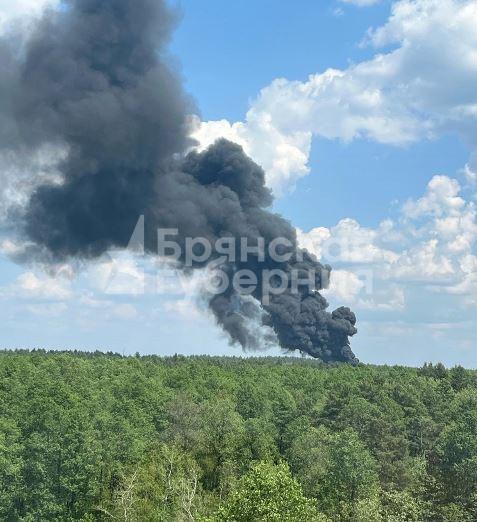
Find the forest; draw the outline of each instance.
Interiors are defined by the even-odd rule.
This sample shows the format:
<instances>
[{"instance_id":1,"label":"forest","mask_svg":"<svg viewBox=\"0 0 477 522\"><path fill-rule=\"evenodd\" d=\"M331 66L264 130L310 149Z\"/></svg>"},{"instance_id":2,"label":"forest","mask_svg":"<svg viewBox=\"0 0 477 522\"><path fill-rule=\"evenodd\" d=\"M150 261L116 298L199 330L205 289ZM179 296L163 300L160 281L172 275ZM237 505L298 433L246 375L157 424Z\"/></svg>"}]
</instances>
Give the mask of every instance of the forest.
<instances>
[{"instance_id":1,"label":"forest","mask_svg":"<svg viewBox=\"0 0 477 522\"><path fill-rule=\"evenodd\" d=\"M101 353L28 351L0 352L0 521L195 521L199 522L250 521L357 521L477 521L477 371L426 364L420 368L357 365L326 365L308 358L251 358L127 356Z\"/></svg>"}]
</instances>

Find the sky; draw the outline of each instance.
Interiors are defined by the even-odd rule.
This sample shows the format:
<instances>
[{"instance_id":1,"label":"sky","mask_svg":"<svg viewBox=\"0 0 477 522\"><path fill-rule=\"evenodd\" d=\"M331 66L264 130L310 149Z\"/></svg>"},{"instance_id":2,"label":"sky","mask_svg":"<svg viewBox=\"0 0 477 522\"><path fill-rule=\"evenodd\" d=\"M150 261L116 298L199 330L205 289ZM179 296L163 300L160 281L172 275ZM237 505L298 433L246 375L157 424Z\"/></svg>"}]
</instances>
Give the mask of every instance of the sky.
<instances>
[{"instance_id":1,"label":"sky","mask_svg":"<svg viewBox=\"0 0 477 522\"><path fill-rule=\"evenodd\" d=\"M351 345L359 359L365 363L419 365L426 361L477 367L477 220L475 208L477 181L477 1L453 0L346 0L300 1L244 0L237 2L183 0L174 3L181 17L171 45L171 60L181 72L186 88L196 101L195 134L200 150L222 135L242 145L247 153L265 169L268 184L276 196L274 208L297 227L300 243L335 268L326 296L332 306L349 305L358 316L358 332ZM99 349L126 353L242 355L241 349L231 345L197 301L198 278L183 281L147 260L116 251L89 266L59 266L53 270L15 262L18 245L6 235L0 244L0 295L2 343L4 348ZM0 32L39 14L46 0L22 0L14 3L0 0ZM15 180L22 177L21 166L12 171L6 158L0 158L0 197L15 195ZM48 152L37 160L47 170ZM262 354L277 355L280 349L272 349Z\"/></svg>"}]
</instances>

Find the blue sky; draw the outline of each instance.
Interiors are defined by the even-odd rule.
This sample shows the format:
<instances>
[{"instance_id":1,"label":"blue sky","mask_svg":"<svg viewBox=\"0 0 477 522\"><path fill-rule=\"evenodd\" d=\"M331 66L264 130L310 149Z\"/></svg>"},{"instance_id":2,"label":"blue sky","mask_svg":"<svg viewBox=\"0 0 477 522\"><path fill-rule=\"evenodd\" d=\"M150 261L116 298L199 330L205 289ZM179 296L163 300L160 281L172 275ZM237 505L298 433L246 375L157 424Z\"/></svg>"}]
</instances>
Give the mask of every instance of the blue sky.
<instances>
[{"instance_id":1,"label":"blue sky","mask_svg":"<svg viewBox=\"0 0 477 522\"><path fill-rule=\"evenodd\" d=\"M301 0L297 2L278 2L270 0L232 2L183 0L177 4L183 16L175 33L172 49L180 61L188 89L196 98L203 119L241 119L248 108L249 102L259 91L277 77L305 80L309 74L332 67L343 68L350 62L367 58L373 54L369 49L360 49L359 44L368 27L382 23L389 13L389 4L384 3L364 10L330 1ZM343 16L337 16L334 11L343 7Z\"/></svg>"},{"instance_id":2,"label":"blue sky","mask_svg":"<svg viewBox=\"0 0 477 522\"><path fill-rule=\"evenodd\" d=\"M241 120L259 91L276 78L305 81L310 74L332 68L345 68L351 63L357 63L372 57L375 49L359 45L369 27L376 27L384 23L389 15L390 2L381 2L366 9L333 1L304 0L297 3L269 0L232 2L183 0L179 3L182 19L175 33L172 51L178 57L187 88L196 100L202 120ZM277 201L276 209L291 219L296 226L311 228L317 225L331 226L344 216L343 212L356 217L363 225L375 226L396 200L404 200L418 194L435 173L455 174L468 159L468 149L453 135L434 140L415 143L406 147L387 147L363 140L352 143L315 139L309 164L313 174L297 185L296 190Z\"/></svg>"},{"instance_id":3,"label":"blue sky","mask_svg":"<svg viewBox=\"0 0 477 522\"><path fill-rule=\"evenodd\" d=\"M477 2L464 0L432 0L367 2L246 0L238 2L183 0L178 4L182 14L170 50L198 107L197 138L203 148L221 134L240 143L253 158L265 167L268 182L277 196L274 208L293 222L304 245L335 267L335 278L327 295L332 305L349 304L358 314L359 333L353 340L353 348L363 362L418 365L430 360L477 367L477 263L476 250L477 226L475 217L477 128L477 40L472 29L477 21ZM0 305L4 311L1 342L5 348L26 347L102 349L128 353L203 353L240 355L194 301L194 281L176 295L169 290L152 295L130 292L129 283L142 285L144 272L120 253L89 267L59 267L53 275L38 267L14 264L15 244L5 240L0 261ZM39 2L25 0L15 13L0 1L0 16L26 16ZM112 265L120 275L110 285Z\"/></svg>"}]
</instances>

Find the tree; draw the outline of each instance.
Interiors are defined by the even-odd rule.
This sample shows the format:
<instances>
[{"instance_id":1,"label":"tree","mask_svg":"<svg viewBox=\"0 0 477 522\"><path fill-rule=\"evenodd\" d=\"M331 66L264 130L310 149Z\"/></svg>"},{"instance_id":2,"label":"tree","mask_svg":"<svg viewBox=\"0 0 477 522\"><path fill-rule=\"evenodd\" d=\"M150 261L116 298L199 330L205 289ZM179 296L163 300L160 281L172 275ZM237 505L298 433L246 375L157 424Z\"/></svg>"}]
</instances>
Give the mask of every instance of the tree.
<instances>
[{"instance_id":1,"label":"tree","mask_svg":"<svg viewBox=\"0 0 477 522\"><path fill-rule=\"evenodd\" d=\"M476 499L477 495L477 393L473 390L465 389L457 395L451 407L452 422L448 424L442 432L437 442L435 455L437 462L435 467L439 479L442 485L442 499L447 503L458 503L473 511L477 511Z\"/></svg>"},{"instance_id":2,"label":"tree","mask_svg":"<svg viewBox=\"0 0 477 522\"><path fill-rule=\"evenodd\" d=\"M322 427L310 429L295 441L289 456L290 462L297 477L304 486L305 494L316 498L320 509L330 516L339 512L346 517L353 516L358 502L364 499L374 497L379 489L378 479L375 462L367 449L353 430L347 429L340 433L333 433Z\"/></svg>"},{"instance_id":3,"label":"tree","mask_svg":"<svg viewBox=\"0 0 477 522\"><path fill-rule=\"evenodd\" d=\"M135 469L122 475L113 497L109 502L98 505L96 511L105 515L111 519L123 522L154 522L171 520L185 522L192 522L196 520L197 510L200 503L201 487L199 481L200 472L193 458L176 447L159 444L148 456L147 460Z\"/></svg>"},{"instance_id":4,"label":"tree","mask_svg":"<svg viewBox=\"0 0 477 522\"><path fill-rule=\"evenodd\" d=\"M4 520L16 520L18 517L16 510L16 505L21 485L19 478L22 468L22 460L20 454L21 445L18 443L19 431L16 425L7 419L0 418L0 518Z\"/></svg>"},{"instance_id":5,"label":"tree","mask_svg":"<svg viewBox=\"0 0 477 522\"><path fill-rule=\"evenodd\" d=\"M383 492L382 497L383 510L382 508L383 517L386 522L420 522L424 519L422 506L417 499L407 492L393 491L389 492Z\"/></svg>"},{"instance_id":6,"label":"tree","mask_svg":"<svg viewBox=\"0 0 477 522\"><path fill-rule=\"evenodd\" d=\"M312 502L304 496L301 488L297 481L293 478L287 465L283 463L276 465L265 463L258 463L241 479L235 492L233 492L219 511L214 520L218 522L285 522L326 521L325 517L317 512Z\"/></svg>"}]
</instances>

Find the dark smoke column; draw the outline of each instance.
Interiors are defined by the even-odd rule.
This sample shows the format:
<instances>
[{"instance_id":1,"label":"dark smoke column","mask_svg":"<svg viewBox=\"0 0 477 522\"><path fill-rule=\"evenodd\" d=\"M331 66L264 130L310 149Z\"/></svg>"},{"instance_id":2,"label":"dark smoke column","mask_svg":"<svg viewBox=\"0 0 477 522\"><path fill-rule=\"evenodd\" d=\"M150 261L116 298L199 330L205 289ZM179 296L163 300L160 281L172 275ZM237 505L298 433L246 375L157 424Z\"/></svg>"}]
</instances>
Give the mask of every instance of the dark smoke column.
<instances>
[{"instance_id":1,"label":"dark smoke column","mask_svg":"<svg viewBox=\"0 0 477 522\"><path fill-rule=\"evenodd\" d=\"M327 301L317 292L324 287L330 270L298 247L295 230L287 220L267 210L273 201L262 170L236 145L222 139L203 153L186 153L193 143L189 136L188 117L194 108L170 62L167 47L174 19L163 0L68 0L60 12L46 12L23 53L15 53L6 41L0 43L0 59L9 65L10 74L2 89L6 102L0 105L0 118L16 129L16 147L31 151L44 144L60 145L69 152L61 165L62 184L40 184L22 213L23 233L53 259L94 259L112 247L126 247L139 216L144 215L147 226L145 247L150 254L157 252L156 228L175 228L179 230L178 242L184 247L185 237L204 237L214 244L219 238L246 239L249 245L257 245L262 237L267 248L277 236L289 240L290 260L279 262L266 255L264 259L249 257L244 261L229 261L220 268L231 275L242 269L252 270L260 284L248 300L229 287L224 293L209 298L209 305L218 322L229 334L231 341L252 349L261 344L255 326L262 325L262 331L272 331L282 348L302 351L326 361L357 362L349 346L349 336L356 334L354 314L346 307L327 313ZM315 274L313 288L300 285L294 290L291 286L265 300L262 291L265 270L279 270L290 275L297 271ZM219 258L219 252L212 251L212 260ZM196 263L192 269L204 268L204 264ZM5 140L0 147L14 147Z\"/></svg>"}]
</instances>

